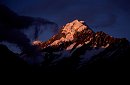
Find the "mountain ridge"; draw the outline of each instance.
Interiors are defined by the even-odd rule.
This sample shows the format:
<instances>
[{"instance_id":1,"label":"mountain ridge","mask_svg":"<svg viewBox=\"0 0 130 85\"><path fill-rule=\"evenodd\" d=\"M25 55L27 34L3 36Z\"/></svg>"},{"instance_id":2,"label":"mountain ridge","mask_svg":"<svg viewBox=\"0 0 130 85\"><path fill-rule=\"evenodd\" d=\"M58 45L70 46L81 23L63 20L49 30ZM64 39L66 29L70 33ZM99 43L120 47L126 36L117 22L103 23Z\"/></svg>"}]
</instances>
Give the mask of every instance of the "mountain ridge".
<instances>
[{"instance_id":1,"label":"mountain ridge","mask_svg":"<svg viewBox=\"0 0 130 85\"><path fill-rule=\"evenodd\" d=\"M115 38L101 31L97 32L92 31L87 25L86 28L80 32L79 33L75 32L76 33L69 33L76 36L72 36L73 38L66 40L61 40L67 37L65 36L67 35L63 35L62 32L64 29L73 29L73 23L76 22L80 23L82 26L85 24L77 20L75 20L70 23L67 24L61 28L59 32L47 41L45 42L38 41L34 41L33 45L37 46L39 49L43 54L43 56L49 57L47 58L51 60L48 61L49 68L48 66L49 72L50 70L54 71L55 70L61 72L65 70L74 72L81 71L85 71L89 70L89 68L93 69L99 67L95 64L95 62L100 63L101 67L103 63L104 62L106 64L110 64L112 63L118 66L115 62L117 62L120 57L120 55L122 59L124 54L126 56L123 58L128 58L129 55L128 50L130 47L129 41L125 38ZM53 42L57 42L58 40L58 44ZM106 63L103 61L107 61L108 63ZM94 64L95 65L91 67L90 66ZM68 31L66 32L70 32L70 30ZM77 31L79 27L80 28L79 26L77 29ZM101 69L103 68L99 68Z\"/></svg>"},{"instance_id":2,"label":"mountain ridge","mask_svg":"<svg viewBox=\"0 0 130 85\"><path fill-rule=\"evenodd\" d=\"M94 47L100 47L104 48L109 47L110 44L115 43L119 43L124 41L128 42L129 41L125 38L115 38L101 31L97 32L96 33L87 26L86 27L83 23L85 22L81 21L75 20L72 22L67 24L60 29L59 32L47 41L46 42L36 41L33 42L33 45L40 45L37 47L40 47L42 49L46 48L48 46L57 46L64 43L73 43L77 44L73 46L76 47L76 45L78 46L80 44L84 44L91 43L91 46Z\"/></svg>"}]
</instances>

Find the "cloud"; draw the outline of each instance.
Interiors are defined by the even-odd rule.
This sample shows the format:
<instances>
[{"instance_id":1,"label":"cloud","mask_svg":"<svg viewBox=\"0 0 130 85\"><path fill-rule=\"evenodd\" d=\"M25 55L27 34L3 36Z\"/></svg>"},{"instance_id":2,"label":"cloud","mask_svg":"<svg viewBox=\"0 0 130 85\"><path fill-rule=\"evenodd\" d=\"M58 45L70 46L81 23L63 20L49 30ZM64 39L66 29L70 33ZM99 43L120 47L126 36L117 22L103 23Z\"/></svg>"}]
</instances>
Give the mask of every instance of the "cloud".
<instances>
[{"instance_id":1,"label":"cloud","mask_svg":"<svg viewBox=\"0 0 130 85\"><path fill-rule=\"evenodd\" d=\"M20 48L23 52L32 53L34 53L29 51L35 51L35 47L31 45L31 39L22 31L20 30L27 30L32 31L33 29L33 34L32 32L33 38L32 36L30 37L34 39L32 40L34 40L39 37L40 32L38 31L42 30L43 32L47 29L46 28L42 28L47 25L53 26L53 28L47 28L49 29L53 29L53 30L57 29L57 24L55 24L55 23L45 19L40 18L36 18L25 16L20 16L15 13L5 6L4 5L0 5L0 42L5 41L11 43L17 44L18 48L19 46ZM35 28L28 29L31 27L29 26L34 26ZM40 27L41 26L43 27Z\"/></svg>"}]
</instances>

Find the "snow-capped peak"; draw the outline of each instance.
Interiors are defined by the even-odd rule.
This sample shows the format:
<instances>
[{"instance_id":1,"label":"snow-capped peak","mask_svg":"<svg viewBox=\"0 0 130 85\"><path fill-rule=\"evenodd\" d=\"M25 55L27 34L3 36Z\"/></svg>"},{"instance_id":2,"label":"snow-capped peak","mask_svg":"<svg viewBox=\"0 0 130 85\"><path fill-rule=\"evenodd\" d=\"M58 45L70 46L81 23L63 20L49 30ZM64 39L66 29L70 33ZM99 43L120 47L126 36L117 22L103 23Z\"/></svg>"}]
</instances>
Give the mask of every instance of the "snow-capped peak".
<instances>
[{"instance_id":1,"label":"snow-capped peak","mask_svg":"<svg viewBox=\"0 0 130 85\"><path fill-rule=\"evenodd\" d=\"M76 32L80 32L85 29L87 29L87 26L83 25L83 21L74 20L73 22L66 24L66 26L62 29L62 33L69 34L67 33L74 34Z\"/></svg>"},{"instance_id":2,"label":"snow-capped peak","mask_svg":"<svg viewBox=\"0 0 130 85\"><path fill-rule=\"evenodd\" d=\"M73 52L75 49L80 48L85 45L87 45L92 48L108 48L113 43L118 42L121 40L116 38L115 38L101 31L100 32L96 32L96 33L87 26L85 25L84 21L75 20L71 22L66 24L66 25L61 28L59 32L47 41L45 42L35 41L31 44L36 45L41 49L45 49L49 47L53 48L51 49L57 49L54 51L65 50L67 51L70 50L70 52Z\"/></svg>"},{"instance_id":3,"label":"snow-capped peak","mask_svg":"<svg viewBox=\"0 0 130 85\"><path fill-rule=\"evenodd\" d=\"M77 35L78 32L82 32L83 30L87 29L87 25L86 27L83 23L85 22L83 21L74 20L73 22L69 23L64 26L63 27L62 31L60 32L65 36L63 36L59 39L55 41L51 44L51 46L55 45L60 44L63 42L72 41L74 41L77 37L74 36Z\"/></svg>"}]
</instances>

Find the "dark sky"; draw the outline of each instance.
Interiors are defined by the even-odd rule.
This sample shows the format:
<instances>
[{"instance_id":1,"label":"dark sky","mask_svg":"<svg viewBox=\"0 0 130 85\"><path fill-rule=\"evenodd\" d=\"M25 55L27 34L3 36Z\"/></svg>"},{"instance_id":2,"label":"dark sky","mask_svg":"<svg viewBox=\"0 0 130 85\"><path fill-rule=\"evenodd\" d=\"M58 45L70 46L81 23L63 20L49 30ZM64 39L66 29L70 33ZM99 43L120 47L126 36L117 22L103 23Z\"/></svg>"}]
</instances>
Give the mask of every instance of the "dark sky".
<instances>
[{"instance_id":1,"label":"dark sky","mask_svg":"<svg viewBox=\"0 0 130 85\"><path fill-rule=\"evenodd\" d=\"M129 26L130 22L130 1L128 0L0 0L0 3L4 4L14 11L20 15L24 15L29 16L46 18L47 19L56 22L60 27L65 24L74 20L75 19L83 20L86 21L86 25L87 24L95 31L103 31L115 37L125 37L129 39L130 41L130 33L129 35L130 30Z\"/></svg>"}]
</instances>

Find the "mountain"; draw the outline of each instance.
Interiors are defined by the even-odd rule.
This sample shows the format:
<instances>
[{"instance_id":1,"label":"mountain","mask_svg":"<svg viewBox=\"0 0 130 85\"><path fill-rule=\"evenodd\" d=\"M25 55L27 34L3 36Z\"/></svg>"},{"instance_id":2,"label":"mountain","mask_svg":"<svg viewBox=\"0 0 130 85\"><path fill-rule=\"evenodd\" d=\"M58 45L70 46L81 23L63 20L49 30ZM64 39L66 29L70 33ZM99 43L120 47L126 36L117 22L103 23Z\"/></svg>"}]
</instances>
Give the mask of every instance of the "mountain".
<instances>
[{"instance_id":1,"label":"mountain","mask_svg":"<svg viewBox=\"0 0 130 85\"><path fill-rule=\"evenodd\" d=\"M108 73L117 74L118 76L117 72L120 72L120 74L129 73L129 58L130 54L129 52L130 48L130 44L128 40L125 38L115 38L101 31L97 32L95 32L87 25L86 25L84 21L75 20L67 24L61 28L60 28L58 32L56 31L57 29L57 24L54 23L45 19L26 16L21 16L11 10L7 7L3 5L0 5L0 57L0 61L1 71L4 72L10 72L8 71L15 72L26 72L30 73L30 72L43 74L56 72L57 73L67 72L74 73L93 74ZM15 50L20 49L20 52L14 52L11 48L11 46L16 47ZM49 40L46 35L49 35Z\"/></svg>"},{"instance_id":2,"label":"mountain","mask_svg":"<svg viewBox=\"0 0 130 85\"><path fill-rule=\"evenodd\" d=\"M125 63L128 63L129 61L129 55L130 45L129 41L125 38L115 38L101 31L96 33L85 24L84 21L81 21L75 20L72 22L67 24L60 29L59 32L47 41L43 42L39 41L35 41L34 40L33 45L37 46L39 51L41 52L44 57L44 61L46 61L42 63L44 69L45 66L48 70L46 71L54 71L65 72L63 71L71 72L69 71L76 72L85 72L90 70L91 71L95 71L100 69L100 70L102 73L101 69L108 71L112 70L113 69L118 68L119 70L125 66L129 66ZM103 66L106 65L105 67ZM119 66L122 65L124 66Z\"/></svg>"}]
</instances>

